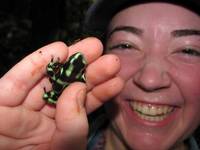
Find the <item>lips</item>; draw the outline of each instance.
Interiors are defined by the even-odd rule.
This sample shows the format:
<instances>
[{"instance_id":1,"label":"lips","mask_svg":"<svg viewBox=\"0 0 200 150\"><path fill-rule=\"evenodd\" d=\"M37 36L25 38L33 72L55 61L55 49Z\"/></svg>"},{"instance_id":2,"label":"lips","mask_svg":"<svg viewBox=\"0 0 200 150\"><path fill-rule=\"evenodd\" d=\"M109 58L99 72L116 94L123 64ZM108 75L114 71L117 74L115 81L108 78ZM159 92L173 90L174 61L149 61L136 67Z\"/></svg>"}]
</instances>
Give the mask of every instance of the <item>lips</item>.
<instances>
[{"instance_id":1,"label":"lips","mask_svg":"<svg viewBox=\"0 0 200 150\"><path fill-rule=\"evenodd\" d=\"M156 122L164 120L174 109L174 107L173 106L165 105L149 104L141 102L135 101L130 101L130 105L132 109L140 118L145 120L150 121Z\"/></svg>"}]
</instances>

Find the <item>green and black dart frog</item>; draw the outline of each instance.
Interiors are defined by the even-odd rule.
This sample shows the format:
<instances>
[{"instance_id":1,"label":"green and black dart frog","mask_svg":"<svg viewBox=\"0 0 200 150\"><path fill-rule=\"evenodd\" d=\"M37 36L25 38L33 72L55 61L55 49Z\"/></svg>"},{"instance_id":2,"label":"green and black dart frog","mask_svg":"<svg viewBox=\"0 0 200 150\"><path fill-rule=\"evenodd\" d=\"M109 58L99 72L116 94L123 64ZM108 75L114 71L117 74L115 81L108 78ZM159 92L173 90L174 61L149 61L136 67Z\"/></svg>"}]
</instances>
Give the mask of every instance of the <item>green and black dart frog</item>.
<instances>
[{"instance_id":1,"label":"green and black dart frog","mask_svg":"<svg viewBox=\"0 0 200 150\"><path fill-rule=\"evenodd\" d=\"M81 82L85 82L85 76L84 74L87 63L82 53L78 52L69 57L68 61L63 64L58 61L60 60L58 60L54 62L52 58L50 63L47 66L47 74L52 85L52 90L47 92L45 88L44 87L45 94L44 92L43 98L47 103L52 104L56 104L58 98L61 94L64 89L70 84L77 81Z\"/></svg>"}]
</instances>

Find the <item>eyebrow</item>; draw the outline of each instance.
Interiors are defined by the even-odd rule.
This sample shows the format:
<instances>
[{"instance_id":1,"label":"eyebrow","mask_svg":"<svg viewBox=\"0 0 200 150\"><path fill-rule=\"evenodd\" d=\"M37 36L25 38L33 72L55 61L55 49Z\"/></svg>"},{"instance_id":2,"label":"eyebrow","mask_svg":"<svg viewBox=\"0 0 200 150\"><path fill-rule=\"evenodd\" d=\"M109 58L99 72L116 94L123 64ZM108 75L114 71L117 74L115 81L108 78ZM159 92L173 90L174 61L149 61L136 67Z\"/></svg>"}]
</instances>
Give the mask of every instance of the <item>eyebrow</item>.
<instances>
[{"instance_id":1,"label":"eyebrow","mask_svg":"<svg viewBox=\"0 0 200 150\"><path fill-rule=\"evenodd\" d=\"M200 36L200 30L194 29L179 29L181 30L176 30L172 32L171 33L172 36L175 37L190 36L191 36L195 35Z\"/></svg>"},{"instance_id":2,"label":"eyebrow","mask_svg":"<svg viewBox=\"0 0 200 150\"><path fill-rule=\"evenodd\" d=\"M129 32L133 34L135 34L139 36L142 35L143 31L143 30L133 26L119 26L117 27L116 27L109 32L107 36L109 38L113 33L121 31Z\"/></svg>"},{"instance_id":3,"label":"eyebrow","mask_svg":"<svg viewBox=\"0 0 200 150\"><path fill-rule=\"evenodd\" d=\"M107 38L109 38L113 33L121 31L130 32L130 33L135 34L139 36L141 36L143 32L143 30L139 28L132 26L120 26L116 27L112 30L109 32L108 33ZM200 36L200 30L196 29L178 29L180 30L175 30L171 32L171 35L174 37L192 36L195 35Z\"/></svg>"}]
</instances>

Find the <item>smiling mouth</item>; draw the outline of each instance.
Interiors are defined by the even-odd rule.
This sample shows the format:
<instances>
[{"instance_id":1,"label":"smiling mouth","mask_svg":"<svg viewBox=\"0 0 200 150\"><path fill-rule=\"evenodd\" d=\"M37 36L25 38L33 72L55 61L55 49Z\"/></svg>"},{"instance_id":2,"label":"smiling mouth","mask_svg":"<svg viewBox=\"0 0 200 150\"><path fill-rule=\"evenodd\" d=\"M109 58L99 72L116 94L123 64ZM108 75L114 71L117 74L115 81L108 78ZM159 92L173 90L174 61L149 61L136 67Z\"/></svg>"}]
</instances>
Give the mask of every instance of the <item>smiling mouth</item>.
<instances>
[{"instance_id":1,"label":"smiling mouth","mask_svg":"<svg viewBox=\"0 0 200 150\"><path fill-rule=\"evenodd\" d=\"M130 105L132 109L141 119L154 122L158 122L164 120L172 111L173 113L174 107L167 105L148 104L136 101L130 101Z\"/></svg>"}]
</instances>

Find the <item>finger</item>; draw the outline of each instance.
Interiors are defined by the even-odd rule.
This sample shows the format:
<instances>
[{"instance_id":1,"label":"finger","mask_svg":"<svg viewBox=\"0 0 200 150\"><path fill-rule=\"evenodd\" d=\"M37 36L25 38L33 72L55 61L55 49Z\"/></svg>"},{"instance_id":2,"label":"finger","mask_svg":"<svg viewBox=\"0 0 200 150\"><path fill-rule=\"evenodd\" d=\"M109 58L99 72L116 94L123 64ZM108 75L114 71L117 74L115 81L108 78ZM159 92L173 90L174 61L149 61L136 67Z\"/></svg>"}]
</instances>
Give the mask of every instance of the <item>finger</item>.
<instances>
[{"instance_id":1,"label":"finger","mask_svg":"<svg viewBox=\"0 0 200 150\"><path fill-rule=\"evenodd\" d=\"M115 96L122 90L124 85L124 81L119 77L115 77L93 88L87 95L87 100L85 105L87 113L88 114L100 107L103 104L107 101L111 99L111 98Z\"/></svg>"},{"instance_id":2,"label":"finger","mask_svg":"<svg viewBox=\"0 0 200 150\"><path fill-rule=\"evenodd\" d=\"M84 104L86 93L86 88L85 84L76 82L72 84L64 90L64 91L60 97L57 104L56 115L56 122L57 128L54 140L54 146L56 146L52 148L63 149L79 149L82 147L86 146L86 141L88 132L88 128L87 117L84 106Z\"/></svg>"},{"instance_id":3,"label":"finger","mask_svg":"<svg viewBox=\"0 0 200 150\"><path fill-rule=\"evenodd\" d=\"M46 102L43 100L44 88L48 91L53 87L51 85L48 78L46 77L45 77L40 81L39 81L37 85L34 87L32 89L28 94L25 100L22 105L26 108L30 110L39 111L45 106Z\"/></svg>"},{"instance_id":4,"label":"finger","mask_svg":"<svg viewBox=\"0 0 200 150\"><path fill-rule=\"evenodd\" d=\"M0 99L1 97L0 105L15 106L21 103L23 99L27 96L27 94L32 87L44 76L46 68L46 66L50 61L52 57L56 57L55 58L59 57L61 60L66 59L68 52L67 47L64 43L60 42L56 42L45 46L26 57L12 68L9 72L4 75L0 80Z\"/></svg>"},{"instance_id":5,"label":"finger","mask_svg":"<svg viewBox=\"0 0 200 150\"><path fill-rule=\"evenodd\" d=\"M78 52L82 52L86 59L88 63L90 63L97 59L98 57L102 55L103 51L103 46L100 40L96 38L92 37L88 37L90 38L87 38L74 44L69 47L69 56L70 56L75 53Z\"/></svg>"},{"instance_id":6,"label":"finger","mask_svg":"<svg viewBox=\"0 0 200 150\"><path fill-rule=\"evenodd\" d=\"M116 55L112 55L110 54L108 55L104 55L94 62L90 64L87 68L86 73L87 89L89 90L93 88L94 86L106 81L111 78L115 76L119 71L120 69L120 64L119 59Z\"/></svg>"},{"instance_id":7,"label":"finger","mask_svg":"<svg viewBox=\"0 0 200 150\"><path fill-rule=\"evenodd\" d=\"M0 149L5 150L11 150L20 148L21 145L20 144L18 140L7 136L0 135Z\"/></svg>"},{"instance_id":8,"label":"finger","mask_svg":"<svg viewBox=\"0 0 200 150\"><path fill-rule=\"evenodd\" d=\"M66 126L68 126L70 122L71 121L72 121L80 116L85 113L84 104L86 91L86 87L85 84L77 82L75 83L73 83L66 88L61 95L57 103L56 114L56 122L58 125L58 129L61 130L65 130Z\"/></svg>"},{"instance_id":9,"label":"finger","mask_svg":"<svg viewBox=\"0 0 200 150\"><path fill-rule=\"evenodd\" d=\"M49 82L49 81L46 77L44 78L40 81L41 82L37 84L37 86L32 89L29 93L22 105L27 109L30 110L36 111L40 111L46 116L50 118L54 118L55 116L55 106L53 105L49 105L43 100L44 88L48 91L50 90L52 86L51 85Z\"/></svg>"},{"instance_id":10,"label":"finger","mask_svg":"<svg viewBox=\"0 0 200 150\"><path fill-rule=\"evenodd\" d=\"M25 150L30 149L36 149L36 147L35 143L33 144L29 142L27 138L25 139L19 139L12 137L1 135L0 136L0 149L3 150L16 150L18 149L23 150L27 149ZM46 149L47 146L43 144L39 144L41 145L37 147L39 147L38 150L41 146L42 147L41 150L43 150L45 146Z\"/></svg>"},{"instance_id":11,"label":"finger","mask_svg":"<svg viewBox=\"0 0 200 150\"><path fill-rule=\"evenodd\" d=\"M41 110L42 113L46 116L53 119L55 118L56 110L56 106L54 105L48 105L48 104L44 106Z\"/></svg>"}]
</instances>

